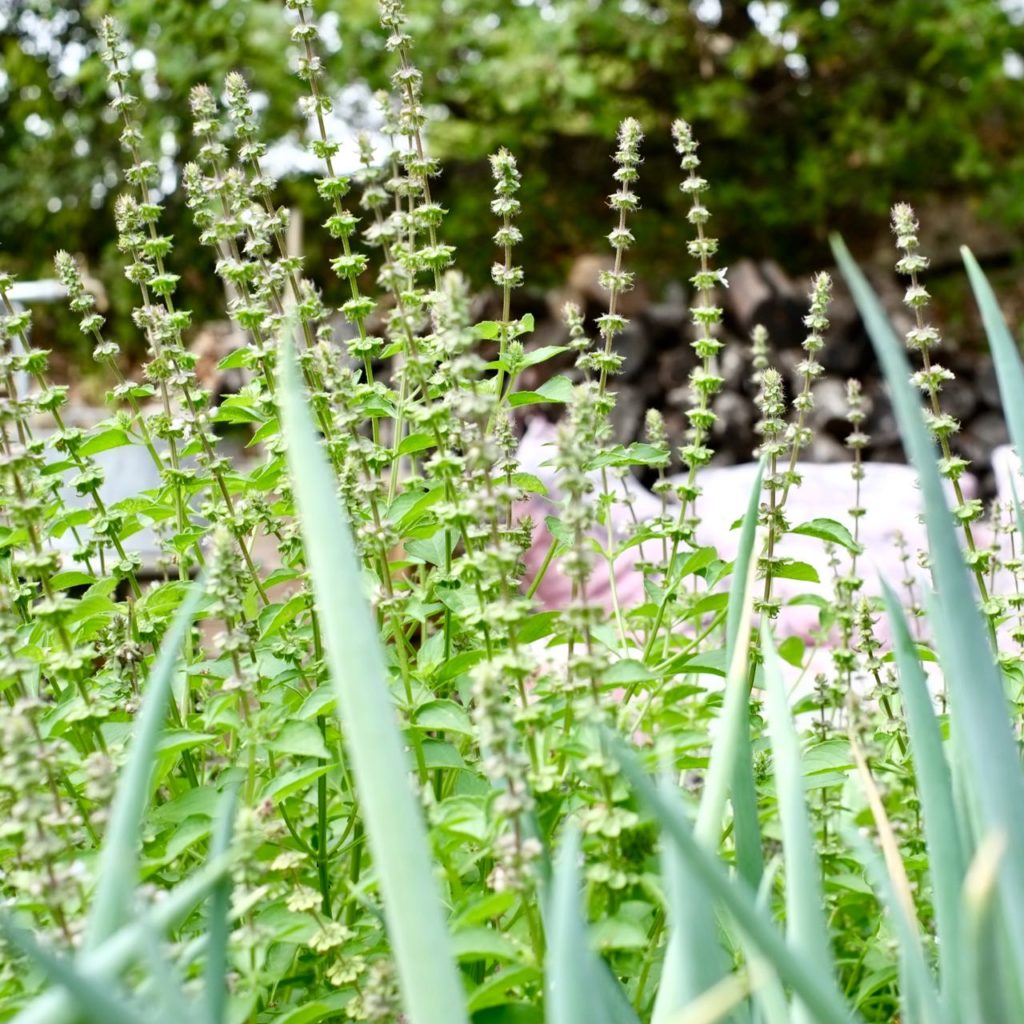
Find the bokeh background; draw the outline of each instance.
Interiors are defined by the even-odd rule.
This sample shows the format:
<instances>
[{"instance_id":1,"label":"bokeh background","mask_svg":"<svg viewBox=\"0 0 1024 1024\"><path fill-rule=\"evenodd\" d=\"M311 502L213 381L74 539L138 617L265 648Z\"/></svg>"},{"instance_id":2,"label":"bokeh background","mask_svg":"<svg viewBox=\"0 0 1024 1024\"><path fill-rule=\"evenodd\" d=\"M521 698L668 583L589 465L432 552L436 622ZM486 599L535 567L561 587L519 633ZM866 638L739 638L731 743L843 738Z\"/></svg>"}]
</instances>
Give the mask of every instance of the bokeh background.
<instances>
[{"instance_id":1,"label":"bokeh background","mask_svg":"<svg viewBox=\"0 0 1024 1024\"><path fill-rule=\"evenodd\" d=\"M450 210L444 234L462 253L461 267L485 285L492 255L488 154L502 144L516 152L523 175L523 260L532 286L552 289L565 280L576 256L603 248L615 126L627 114L640 119L647 134L635 265L654 295L668 282L689 276L677 161L670 148L669 122L682 115L694 124L712 191L708 200L726 261L771 258L794 277L829 263L827 233L840 230L863 260L887 258L887 208L898 199L918 206L934 259L939 312L956 330L962 295L955 245L971 243L1008 287L1015 288L1024 235L1024 0L409 0L410 28L432 115L429 144L445 159L439 197ZM310 228L323 217L301 147L303 125L283 0L0 0L0 264L27 278L51 276L51 255L60 246L80 255L108 288L114 326L125 324L123 343L131 347L130 289L121 277L111 214L121 160L94 29L97 18L113 11L125 24L141 79L150 149L162 163L166 229L176 236L175 267L198 324L222 306L222 295L175 186L179 167L193 154L186 95L197 81L219 88L227 70L240 69L260 95L281 202L300 208ZM372 0L329 0L317 6L330 74L337 86L337 129L352 136L379 123L372 92L386 85L391 67ZM49 307L38 312L35 338L74 360L84 355L70 321ZM334 297L319 232L307 230L308 270Z\"/></svg>"}]
</instances>

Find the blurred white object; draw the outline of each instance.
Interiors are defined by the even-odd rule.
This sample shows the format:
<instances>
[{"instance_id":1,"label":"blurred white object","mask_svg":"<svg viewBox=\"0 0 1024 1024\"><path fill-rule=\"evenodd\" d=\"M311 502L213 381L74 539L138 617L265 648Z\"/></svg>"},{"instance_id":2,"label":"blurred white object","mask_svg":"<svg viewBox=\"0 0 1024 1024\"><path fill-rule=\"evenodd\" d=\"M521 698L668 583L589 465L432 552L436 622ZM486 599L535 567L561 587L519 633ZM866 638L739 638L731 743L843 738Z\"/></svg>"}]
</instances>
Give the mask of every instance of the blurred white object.
<instances>
[{"instance_id":1,"label":"blurred white object","mask_svg":"<svg viewBox=\"0 0 1024 1024\"><path fill-rule=\"evenodd\" d=\"M998 495L1001 502L1008 504L1013 504L1015 491L1017 500L1024 502L1024 476L1021 461L1011 445L1003 445L996 448L992 454L992 464L996 482Z\"/></svg>"}]
</instances>

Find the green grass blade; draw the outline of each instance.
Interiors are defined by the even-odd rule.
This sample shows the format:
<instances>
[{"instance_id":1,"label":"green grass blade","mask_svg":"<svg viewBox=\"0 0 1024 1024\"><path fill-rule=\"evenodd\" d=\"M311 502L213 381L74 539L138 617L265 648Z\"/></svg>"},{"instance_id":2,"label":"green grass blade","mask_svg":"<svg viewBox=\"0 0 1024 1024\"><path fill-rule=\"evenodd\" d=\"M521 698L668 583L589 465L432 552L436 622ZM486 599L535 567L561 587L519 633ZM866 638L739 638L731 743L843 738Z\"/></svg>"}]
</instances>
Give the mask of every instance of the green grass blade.
<instances>
[{"instance_id":1,"label":"green grass blade","mask_svg":"<svg viewBox=\"0 0 1024 1024\"><path fill-rule=\"evenodd\" d=\"M732 791L737 862L740 873L755 887L763 869L749 730L748 660L753 598L753 553L764 466L763 460L757 470L744 516L727 613L727 679L719 727L712 747L695 832L708 849L717 849L730 787ZM654 1024L659 1024L718 982L727 973L727 963L719 944L710 937L718 934L713 910L703 886L694 880L688 865L663 844L662 861L665 869L670 909L670 935L653 1017Z\"/></svg>"},{"instance_id":2,"label":"green grass blade","mask_svg":"<svg viewBox=\"0 0 1024 1024\"><path fill-rule=\"evenodd\" d=\"M289 466L341 724L354 773L361 808L384 901L387 923L406 1009L412 1024L468 1024L464 993L454 959L431 862L430 847L421 811L409 781L409 764L391 696L377 624L362 590L362 574L348 522L338 500L336 480L321 449L290 344L282 352L281 409Z\"/></svg>"},{"instance_id":3,"label":"green grass blade","mask_svg":"<svg viewBox=\"0 0 1024 1024\"><path fill-rule=\"evenodd\" d=\"M548 1024L633 1024L637 1018L621 994L621 988L590 947L581 899L580 844L578 831L570 827L563 837L554 872L547 918L549 938L545 978L545 1019ZM619 994L609 990L609 982L619 989Z\"/></svg>"},{"instance_id":4,"label":"green grass blade","mask_svg":"<svg viewBox=\"0 0 1024 1024\"><path fill-rule=\"evenodd\" d=\"M557 857L551 891L551 902L548 916L550 929L545 976L545 1018L548 1024L571 1024L603 1015L595 1002L589 949L580 906L581 881L579 868L580 846L578 831L570 828L564 836Z\"/></svg>"},{"instance_id":5,"label":"green grass blade","mask_svg":"<svg viewBox=\"0 0 1024 1024\"><path fill-rule=\"evenodd\" d=\"M146 1017L150 1024L177 1024L195 1019L197 1015L196 1009L187 1000L179 971L167 955L166 949L161 946L160 936L148 929L143 935L143 963L149 966L149 977L135 995L136 1001L146 1007Z\"/></svg>"},{"instance_id":6,"label":"green grass blade","mask_svg":"<svg viewBox=\"0 0 1024 1024\"><path fill-rule=\"evenodd\" d=\"M963 892L962 917L964 928L963 957L958 967L958 978L954 990L960 997L960 1007L964 1024L990 1024L995 1021L1024 1021L1024 1012L1019 993L1008 977L1003 955L999 916L993 900L998 863L1007 853L1003 836L993 836L981 846L968 870Z\"/></svg>"},{"instance_id":7,"label":"green grass blade","mask_svg":"<svg viewBox=\"0 0 1024 1024\"><path fill-rule=\"evenodd\" d=\"M736 747L731 776L731 788L737 869L753 888L758 887L764 868L749 722L749 696L747 692L738 712L740 716L736 732ZM729 596L727 620L727 663L732 671L742 671L736 663L739 649L747 650L753 595L755 560L753 555L764 468L763 458L759 464L744 517L738 550L733 572L733 587ZM745 581L738 588L737 581Z\"/></svg>"},{"instance_id":8,"label":"green grass blade","mask_svg":"<svg viewBox=\"0 0 1024 1024\"><path fill-rule=\"evenodd\" d=\"M751 633L754 561L752 555L763 467L759 467L744 519L743 535L734 570L734 582L729 601L728 671L719 725L712 747L695 831L701 842L713 850L717 848L730 786L734 784L740 767L750 773L750 786L753 782L749 753L749 727L748 652ZM758 832L755 799L754 820L749 826ZM748 879L755 888L757 879ZM759 838L757 858L760 863Z\"/></svg>"},{"instance_id":9,"label":"green grass blade","mask_svg":"<svg viewBox=\"0 0 1024 1024\"><path fill-rule=\"evenodd\" d=\"M75 960L80 969L88 972L91 977L108 980L114 979L128 966L139 959L146 929L163 936L180 924L217 885L230 870L231 862L226 856L206 864L170 892L138 920L122 928L94 950L84 952ZM14 1018L12 1024L73 1024L78 1019L73 1000L68 992L60 988L55 988L37 997Z\"/></svg>"},{"instance_id":10,"label":"green grass blade","mask_svg":"<svg viewBox=\"0 0 1024 1024\"><path fill-rule=\"evenodd\" d=\"M920 798L930 874L933 888L941 984L945 1003L951 1004L960 962L960 897L965 875L964 841L958 824L953 795L951 772L943 750L943 741L924 673L921 667L900 601L894 591L883 581L883 595L892 632L894 655L914 766L917 790Z\"/></svg>"},{"instance_id":11,"label":"green grass blade","mask_svg":"<svg viewBox=\"0 0 1024 1024\"><path fill-rule=\"evenodd\" d=\"M731 878L723 865L697 841L687 820L684 808L676 794L661 794L646 773L634 753L618 738L609 735L608 743L638 799L653 814L662 830L662 837L671 841L706 887L714 900L732 917L736 926L778 974L808 1006L818 1024L849 1024L860 1019L847 1005L831 977L823 977L808 967L787 945L768 913L757 905L754 892L742 878Z\"/></svg>"},{"instance_id":12,"label":"green grass blade","mask_svg":"<svg viewBox=\"0 0 1024 1024\"><path fill-rule=\"evenodd\" d=\"M668 1020L666 1024L718 1024L729 1017L748 998L754 986L749 975L739 974L729 974L713 987L694 1000L684 1009L675 1014Z\"/></svg>"},{"instance_id":13,"label":"green grass blade","mask_svg":"<svg viewBox=\"0 0 1024 1024\"><path fill-rule=\"evenodd\" d=\"M550 936L544 977L545 1007L544 1019L550 1024L583 1024L604 1019L604 1012L594 984L595 957L587 938L587 927L584 921L581 893L583 882L580 876L580 834L571 826L562 838L551 888L551 902L548 912Z\"/></svg>"},{"instance_id":14,"label":"green grass blade","mask_svg":"<svg viewBox=\"0 0 1024 1024\"><path fill-rule=\"evenodd\" d=\"M759 463L743 519L736 559L734 564L732 577L734 585L729 595L726 636L727 652L727 664L731 665L740 631L740 624L744 614L744 608L747 602L746 592L749 588L748 573L753 555L765 463L763 458ZM741 583L740 587L734 586L737 582Z\"/></svg>"},{"instance_id":15,"label":"green grass blade","mask_svg":"<svg viewBox=\"0 0 1024 1024\"><path fill-rule=\"evenodd\" d=\"M901 1004L903 1008L902 1024L945 1024L949 1019L942 1011L922 950L919 937L912 923L908 919L902 902L897 895L891 879L876 849L856 830L849 826L844 832L844 840L865 868L869 881L892 919L899 948L901 967Z\"/></svg>"},{"instance_id":16,"label":"green grass blade","mask_svg":"<svg viewBox=\"0 0 1024 1024\"><path fill-rule=\"evenodd\" d=\"M175 670L178 664L183 643L199 605L202 593L202 584L194 583L177 611L149 674L127 761L121 772L99 860L97 886L87 925L83 949L93 949L115 932L127 920L138 872L138 852L143 818L149 798L156 748L164 723Z\"/></svg>"},{"instance_id":17,"label":"green grass blade","mask_svg":"<svg viewBox=\"0 0 1024 1024\"><path fill-rule=\"evenodd\" d=\"M96 1024L147 1024L147 1019L137 1010L131 1006L110 981L94 977L72 960L55 954L37 943L32 934L14 923L6 911L0 911L0 931L11 945L18 949L26 956L55 984L64 989L73 1002L77 1016Z\"/></svg>"},{"instance_id":18,"label":"green grass blade","mask_svg":"<svg viewBox=\"0 0 1024 1024\"><path fill-rule=\"evenodd\" d=\"M980 310L996 372L1004 412L1012 441L1018 453L1024 455L1024 366L1019 349L1012 336L990 284L976 259L967 247L962 247L961 252L976 301Z\"/></svg>"},{"instance_id":19,"label":"green grass blade","mask_svg":"<svg viewBox=\"0 0 1024 1024\"><path fill-rule=\"evenodd\" d=\"M935 629L944 642L943 668L949 691L952 722L969 787L969 796L983 834L1005 831L1012 850L1024 850L1024 780L1002 680L958 542L938 471L935 449L922 416L918 398L910 382L910 365L878 300L842 242L836 238L832 246L865 323L888 382L895 414L909 459L917 469L924 502L926 525L936 587L940 596L935 605L938 614ZM1024 857L1006 857L1000 866L999 883L1017 975L1024 978Z\"/></svg>"},{"instance_id":20,"label":"green grass blade","mask_svg":"<svg viewBox=\"0 0 1024 1024\"><path fill-rule=\"evenodd\" d=\"M758 950L741 933L737 943L742 950L749 971L756 981L752 995L752 1009L751 1018L755 1024L790 1024L789 1006L783 986L776 972L772 970ZM756 902L757 907L763 914L770 914L775 880L781 866L781 860L777 855L767 865L758 888Z\"/></svg>"},{"instance_id":21,"label":"green grass blade","mask_svg":"<svg viewBox=\"0 0 1024 1024\"><path fill-rule=\"evenodd\" d=\"M728 975L729 965L722 947L713 904L705 887L688 862L677 851L674 844L663 838L660 853L670 927L670 936L666 951L651 1024L665 1024L676 1019L681 1010L694 1002ZM672 783L664 777L661 788L671 792Z\"/></svg>"},{"instance_id":22,"label":"green grass blade","mask_svg":"<svg viewBox=\"0 0 1024 1024\"><path fill-rule=\"evenodd\" d=\"M227 1004L228 945L230 933L230 901L233 879L227 873L213 891L207 915L207 947L204 971L204 992L208 1024L224 1024ZM237 804L238 785L229 785L223 792L217 812L210 849L210 857L214 859L226 855L230 847Z\"/></svg>"},{"instance_id":23,"label":"green grass blade","mask_svg":"<svg viewBox=\"0 0 1024 1024\"><path fill-rule=\"evenodd\" d=\"M811 969L822 977L834 976L835 968L824 909L825 905L821 876L821 867L814 844L807 802L803 765L798 736L793 723L781 662L766 620L761 629L761 648L764 661L767 712L783 844L787 940L793 950ZM801 1003L794 1011L793 1022L814 1022L807 1008Z\"/></svg>"}]
</instances>

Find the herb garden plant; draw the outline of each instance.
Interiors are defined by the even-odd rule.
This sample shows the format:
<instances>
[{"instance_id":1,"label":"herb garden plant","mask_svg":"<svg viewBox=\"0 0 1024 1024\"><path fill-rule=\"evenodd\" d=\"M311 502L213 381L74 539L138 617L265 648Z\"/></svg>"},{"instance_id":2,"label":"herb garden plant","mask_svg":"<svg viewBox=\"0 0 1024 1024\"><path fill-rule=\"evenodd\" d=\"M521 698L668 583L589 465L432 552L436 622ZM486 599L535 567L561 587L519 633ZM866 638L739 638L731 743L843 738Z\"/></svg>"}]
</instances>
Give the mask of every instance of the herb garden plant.
<instances>
[{"instance_id":1,"label":"herb garden plant","mask_svg":"<svg viewBox=\"0 0 1024 1024\"><path fill-rule=\"evenodd\" d=\"M308 281L265 172L257 107L240 74L189 97L201 153L180 181L202 241L213 248L241 345L221 365L246 371L243 389L216 404L197 379L171 237L161 234L156 165L144 149L127 40L104 21L105 58L127 163L116 226L149 357L138 380L128 379L73 258L57 253L56 271L109 382L109 418L86 430L66 420L67 389L54 385L0 274L0 660L0 1018L27 1023L408 1021L412 1024L875 1022L986 1024L1024 1020L1024 787L1018 743L1022 629L1020 508L1001 513L998 549L979 540L980 505L965 498L942 386L913 211L898 205L893 223L915 325L903 347L840 240L834 248L884 367L909 458L919 474L929 539L927 587L886 580L881 601L866 596L858 507L807 524L789 521L833 283L822 273L810 295L801 390L787 397L763 331L753 337L761 419L760 470L746 508L709 509L700 496L720 383L717 292L723 285L695 137L682 119L672 133L681 164L680 230L692 269L694 370L682 476L669 479L664 425L651 413L644 443L615 445L610 430L634 218L640 214L642 131L636 120L622 123L614 158L607 307L592 337L579 309L567 308L568 347L531 345L532 321L512 318L511 293L522 284L517 161L504 149L492 158L499 319L477 324L430 183L439 170L425 143L423 97L400 2L380 3L395 88L382 99L388 153L363 142L355 182L340 172L312 2L287 0L338 282ZM550 540L541 572L562 572L572 585L566 608L542 609L522 561L535 536L522 502L545 486L517 465L517 425L537 410L557 418ZM776 643L780 581L814 573L777 553L787 531L816 537L832 551L834 595L820 604L819 647ZM980 267L963 253L989 336L1015 446L1024 451L1024 368ZM657 475L663 513L621 534L611 525L623 475L640 466ZM111 503L96 455L131 445L153 464L160 485ZM640 547L644 601L598 606L588 588L625 550ZM702 515L737 520L738 556L728 561L695 540ZM860 391L849 389L853 479L863 478ZM560 357L575 366L527 390L522 372ZM132 539L145 529L159 537L160 560L145 566ZM241 424L251 458L229 459L221 435ZM820 653L812 692L793 701L790 687ZM339 322L322 296L343 292Z\"/></svg>"}]
</instances>

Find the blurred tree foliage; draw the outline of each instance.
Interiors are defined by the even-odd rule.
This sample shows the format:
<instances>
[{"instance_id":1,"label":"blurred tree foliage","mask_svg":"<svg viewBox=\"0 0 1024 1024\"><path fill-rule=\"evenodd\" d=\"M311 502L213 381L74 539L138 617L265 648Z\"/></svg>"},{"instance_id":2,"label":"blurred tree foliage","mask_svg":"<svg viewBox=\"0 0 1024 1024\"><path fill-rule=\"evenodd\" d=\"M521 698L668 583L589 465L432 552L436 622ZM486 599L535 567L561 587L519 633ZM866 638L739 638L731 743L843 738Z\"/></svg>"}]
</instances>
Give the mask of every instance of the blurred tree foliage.
<instances>
[{"instance_id":1,"label":"blurred tree foliage","mask_svg":"<svg viewBox=\"0 0 1024 1024\"><path fill-rule=\"evenodd\" d=\"M570 255L600 246L610 223L603 198L609 190L611 141L622 116L638 116L649 135L640 188L648 215L636 219L639 247L652 278L679 276L683 242L677 164L669 143L669 121L680 114L694 123L713 190L712 211L728 257L771 254L797 271L826 260L825 237L834 228L864 242L875 236L893 199L968 198L985 214L1011 226L1024 224L1024 152L1017 137L1024 118L1024 3L1019 0L690 0L408 0L415 53L437 112L429 137L447 165L439 194L454 209L445 232L486 275L491 256L487 154L502 144L515 150L524 173L524 226L532 281L548 284L561 278ZM196 81L218 85L227 70L238 67L266 98L267 138L279 138L301 126L282 0L119 0L0 0L0 259L25 274L46 274L53 249L61 245L82 253L114 284L111 205L120 157L114 127L104 109L105 89L92 23L110 10L121 18L134 45L147 104L152 152L162 154L168 185L191 150L186 96ZM334 81L385 87L390 70L372 0L328 0L320 7ZM202 284L206 259L196 252L181 200L171 197L166 217L181 245L175 260ZM282 183L282 200L304 204L311 219L321 217L308 178Z\"/></svg>"}]
</instances>

